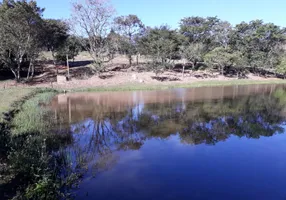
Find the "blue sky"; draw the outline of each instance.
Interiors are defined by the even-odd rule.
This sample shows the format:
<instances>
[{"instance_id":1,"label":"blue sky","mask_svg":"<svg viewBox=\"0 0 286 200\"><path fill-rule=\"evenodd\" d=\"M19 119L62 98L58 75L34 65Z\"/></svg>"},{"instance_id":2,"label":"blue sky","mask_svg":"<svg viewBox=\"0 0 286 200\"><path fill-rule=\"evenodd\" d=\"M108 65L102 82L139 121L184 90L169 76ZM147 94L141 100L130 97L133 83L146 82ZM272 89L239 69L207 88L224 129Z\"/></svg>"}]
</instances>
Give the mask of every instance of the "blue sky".
<instances>
[{"instance_id":1,"label":"blue sky","mask_svg":"<svg viewBox=\"0 0 286 200\"><path fill-rule=\"evenodd\" d=\"M176 28L180 19L190 16L200 16L204 17L209 16L217 16L221 19L228 21L234 25L243 21L248 21L256 19L261 19L267 22L272 22L278 25L286 27L286 0L110 0L117 11L117 15L122 15L135 14L142 20L144 24L152 27L164 24L167 24L174 28ZM70 5L71 0L37 0L39 6L46 8L44 15L45 18L54 18L65 19L69 17L71 8Z\"/></svg>"}]
</instances>

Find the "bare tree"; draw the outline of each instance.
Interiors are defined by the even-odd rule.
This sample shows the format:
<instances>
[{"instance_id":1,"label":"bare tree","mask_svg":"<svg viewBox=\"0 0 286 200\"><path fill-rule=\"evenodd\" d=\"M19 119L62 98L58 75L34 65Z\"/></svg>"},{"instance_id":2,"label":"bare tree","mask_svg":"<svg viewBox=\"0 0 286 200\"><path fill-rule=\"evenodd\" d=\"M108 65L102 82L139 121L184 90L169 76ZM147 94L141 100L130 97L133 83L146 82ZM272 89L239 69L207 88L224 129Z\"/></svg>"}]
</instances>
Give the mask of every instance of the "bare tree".
<instances>
[{"instance_id":1,"label":"bare tree","mask_svg":"<svg viewBox=\"0 0 286 200\"><path fill-rule=\"evenodd\" d=\"M110 58L109 53L109 46L107 40L107 36L111 29L113 18L115 11L111 5L108 0L79 0L73 4L73 11L71 17L71 25L75 33L76 34L82 37L87 38L88 44L86 47L90 54L93 60L93 70L98 73L102 72L104 69L104 63Z\"/></svg>"}]
</instances>

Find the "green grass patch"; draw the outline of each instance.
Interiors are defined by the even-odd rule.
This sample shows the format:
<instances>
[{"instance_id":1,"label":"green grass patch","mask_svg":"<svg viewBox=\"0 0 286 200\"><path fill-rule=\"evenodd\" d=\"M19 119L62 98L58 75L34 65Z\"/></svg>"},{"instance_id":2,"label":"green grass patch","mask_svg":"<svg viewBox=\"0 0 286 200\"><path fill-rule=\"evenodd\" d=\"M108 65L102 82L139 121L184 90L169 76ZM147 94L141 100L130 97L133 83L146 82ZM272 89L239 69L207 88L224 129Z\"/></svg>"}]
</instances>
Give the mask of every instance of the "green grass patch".
<instances>
[{"instance_id":1,"label":"green grass patch","mask_svg":"<svg viewBox=\"0 0 286 200\"><path fill-rule=\"evenodd\" d=\"M243 79L241 80L219 81L220 80L200 81L191 83L177 84L163 84L159 85L143 84L138 84L126 85L116 86L98 87L88 88L72 89L68 91L72 92L94 92L115 91L125 91L146 90L162 90L178 88L187 88L202 87L221 86L242 85L264 84L285 84L286 80L255 80L247 80Z\"/></svg>"},{"instance_id":2,"label":"green grass patch","mask_svg":"<svg viewBox=\"0 0 286 200\"><path fill-rule=\"evenodd\" d=\"M29 95L33 90L34 89L26 88L12 88L10 89L0 89L0 113L7 112L11 110L13 106L14 103Z\"/></svg>"},{"instance_id":3,"label":"green grass patch","mask_svg":"<svg viewBox=\"0 0 286 200\"><path fill-rule=\"evenodd\" d=\"M12 122L12 133L13 135L37 133L43 133L45 132L52 126L51 119L49 116L49 109L44 106L44 105L50 101L52 97L56 95L57 92L52 90L36 90L38 91L34 91L34 93L31 98L28 98L22 105Z\"/></svg>"}]
</instances>

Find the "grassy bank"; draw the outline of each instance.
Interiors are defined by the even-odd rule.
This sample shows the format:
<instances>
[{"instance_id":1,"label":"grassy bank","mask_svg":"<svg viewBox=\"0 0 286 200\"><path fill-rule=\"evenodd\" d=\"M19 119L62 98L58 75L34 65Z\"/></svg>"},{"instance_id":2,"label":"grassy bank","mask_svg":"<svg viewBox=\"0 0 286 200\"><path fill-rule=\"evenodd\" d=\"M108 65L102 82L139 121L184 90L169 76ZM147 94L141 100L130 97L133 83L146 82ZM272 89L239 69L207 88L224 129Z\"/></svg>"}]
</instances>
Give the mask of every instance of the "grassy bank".
<instances>
[{"instance_id":1,"label":"grassy bank","mask_svg":"<svg viewBox=\"0 0 286 200\"><path fill-rule=\"evenodd\" d=\"M49 110L47 108L40 106L45 104L49 102L53 96L57 95L57 91L53 90L36 90L30 94L34 97L28 99L23 103L19 109L19 111L15 117L13 118L12 125L12 134L18 135L20 134L43 133L47 130L49 130L50 127L49 127L52 123L49 118L48 115Z\"/></svg>"},{"instance_id":2,"label":"grassy bank","mask_svg":"<svg viewBox=\"0 0 286 200\"><path fill-rule=\"evenodd\" d=\"M5 94L10 96L6 98L15 102L3 103L1 109L5 114L0 125L0 191L4 199L57 199L65 194L61 190L62 186L67 184L67 180L58 176L62 166L57 163L66 158L63 156L52 156L52 152L59 151L62 146L71 142L72 138L69 132L60 134L50 132L48 129L54 125L49 119L49 115L48 110L39 105L48 103L53 96L58 93L56 90L46 89L24 90L21 92L22 89L7 89Z\"/></svg>"},{"instance_id":3,"label":"grassy bank","mask_svg":"<svg viewBox=\"0 0 286 200\"><path fill-rule=\"evenodd\" d=\"M19 101L25 97L27 97L31 94L33 90L29 88L12 88L10 89L0 89L0 100L1 98L0 105L0 113L6 113L14 109L15 109L15 104L20 103ZM0 121L0 123L3 119L1 115Z\"/></svg>"},{"instance_id":4,"label":"grassy bank","mask_svg":"<svg viewBox=\"0 0 286 200\"><path fill-rule=\"evenodd\" d=\"M245 85L266 84L286 84L286 80L247 80L243 79L239 80L235 79L236 80L218 81L220 80L199 81L197 82L180 84L176 83L160 84L156 85L146 84L139 84L111 86L99 87L94 87L78 88L67 90L70 92L93 92L114 91L124 91L145 90L162 90L178 88L186 88L203 87L222 86L241 85Z\"/></svg>"}]
</instances>

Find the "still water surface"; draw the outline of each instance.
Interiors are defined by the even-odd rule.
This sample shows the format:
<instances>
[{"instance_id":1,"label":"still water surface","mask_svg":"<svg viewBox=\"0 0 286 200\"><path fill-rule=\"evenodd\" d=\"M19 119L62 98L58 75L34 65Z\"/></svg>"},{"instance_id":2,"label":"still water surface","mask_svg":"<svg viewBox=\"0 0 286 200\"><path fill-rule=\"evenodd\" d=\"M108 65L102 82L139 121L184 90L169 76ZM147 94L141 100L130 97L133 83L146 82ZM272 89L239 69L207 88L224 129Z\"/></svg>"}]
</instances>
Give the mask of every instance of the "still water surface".
<instances>
[{"instance_id":1,"label":"still water surface","mask_svg":"<svg viewBox=\"0 0 286 200\"><path fill-rule=\"evenodd\" d=\"M156 91L115 92L93 93L77 93L57 96L52 102L52 108L56 118L62 121L61 126L69 127L73 134L74 142L69 148L76 162L80 160L86 163L87 170L76 192L76 199L102 199L107 200L116 199L137 200L150 199L278 199L286 199L286 137L285 133L286 111L286 91L284 86L270 85L213 87Z\"/></svg>"}]
</instances>

